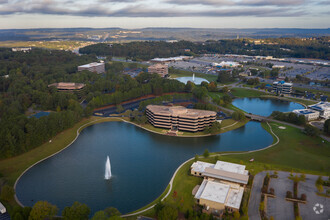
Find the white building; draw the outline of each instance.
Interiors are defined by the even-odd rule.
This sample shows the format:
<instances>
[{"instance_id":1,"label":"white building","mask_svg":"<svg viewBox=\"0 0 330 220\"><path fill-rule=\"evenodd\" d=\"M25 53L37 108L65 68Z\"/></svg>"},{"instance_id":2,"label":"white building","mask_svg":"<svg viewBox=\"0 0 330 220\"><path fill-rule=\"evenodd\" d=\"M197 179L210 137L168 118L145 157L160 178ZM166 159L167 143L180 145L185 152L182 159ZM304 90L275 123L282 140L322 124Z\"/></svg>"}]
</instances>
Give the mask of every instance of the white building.
<instances>
[{"instance_id":1,"label":"white building","mask_svg":"<svg viewBox=\"0 0 330 220\"><path fill-rule=\"evenodd\" d=\"M328 102L320 102L318 103L313 105L309 105L308 108L319 112L320 113L320 117L325 119L329 119L330 117L330 103Z\"/></svg>"},{"instance_id":2,"label":"white building","mask_svg":"<svg viewBox=\"0 0 330 220\"><path fill-rule=\"evenodd\" d=\"M294 113L298 115L303 115L306 119L308 121L315 120L319 118L320 114L320 112L310 109L296 109L298 110L293 110L293 114Z\"/></svg>"},{"instance_id":3,"label":"white building","mask_svg":"<svg viewBox=\"0 0 330 220\"><path fill-rule=\"evenodd\" d=\"M273 65L272 68L273 69L277 68L280 69L282 69L286 67L283 65Z\"/></svg>"},{"instance_id":4,"label":"white building","mask_svg":"<svg viewBox=\"0 0 330 220\"><path fill-rule=\"evenodd\" d=\"M199 161L192 163L191 170L192 175L204 177L203 183L199 186L196 186L197 190L196 194L194 196L198 204L202 205L206 211L216 214L216 213L221 214L225 209L230 212L239 210L243 195L245 186L248 182L249 177L244 165L236 164L222 161L218 161L214 164Z\"/></svg>"},{"instance_id":5,"label":"white building","mask_svg":"<svg viewBox=\"0 0 330 220\"><path fill-rule=\"evenodd\" d=\"M23 53L31 51L33 49L31 47L28 47L24 48L12 48L12 51L15 52L25 52Z\"/></svg>"},{"instance_id":6,"label":"white building","mask_svg":"<svg viewBox=\"0 0 330 220\"><path fill-rule=\"evenodd\" d=\"M191 56L177 56L177 57L161 58L155 58L150 60L151 62L158 63L167 63L179 61L183 61L188 60L194 58Z\"/></svg>"},{"instance_id":7,"label":"white building","mask_svg":"<svg viewBox=\"0 0 330 220\"><path fill-rule=\"evenodd\" d=\"M80 71L87 70L91 72L95 72L99 74L100 73L104 73L105 71L105 63L103 62L99 63L95 62L87 64L79 66L78 67L78 71Z\"/></svg>"},{"instance_id":8,"label":"white building","mask_svg":"<svg viewBox=\"0 0 330 220\"><path fill-rule=\"evenodd\" d=\"M227 61L223 61L220 63L212 63L212 66L217 67L223 67L221 68L226 67L231 67L233 68L241 66L238 62L231 62Z\"/></svg>"},{"instance_id":9,"label":"white building","mask_svg":"<svg viewBox=\"0 0 330 220\"><path fill-rule=\"evenodd\" d=\"M287 83L284 81L276 81L275 83L274 81L272 86L273 92L274 92L278 94L288 94L292 93L292 88L293 84L291 83Z\"/></svg>"}]
</instances>

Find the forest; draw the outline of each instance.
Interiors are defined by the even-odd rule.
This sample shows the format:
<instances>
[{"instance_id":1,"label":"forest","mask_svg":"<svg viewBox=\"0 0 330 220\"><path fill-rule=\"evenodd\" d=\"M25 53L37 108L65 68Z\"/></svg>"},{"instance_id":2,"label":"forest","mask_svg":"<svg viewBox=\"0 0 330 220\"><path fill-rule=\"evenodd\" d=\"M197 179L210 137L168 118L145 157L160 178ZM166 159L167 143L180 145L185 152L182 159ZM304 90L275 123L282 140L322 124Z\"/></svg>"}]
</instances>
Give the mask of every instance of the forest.
<instances>
[{"instance_id":1,"label":"forest","mask_svg":"<svg viewBox=\"0 0 330 220\"><path fill-rule=\"evenodd\" d=\"M88 46L80 49L80 53L87 54L94 54L102 56L121 57L138 61L145 60L149 60L156 57L169 57L183 55L192 55L209 53L232 54L241 54L255 56L259 56L288 57L305 58L330 59L329 37L322 37L313 39L289 38L278 38L266 39L263 44L256 44L250 39L224 40L200 42L181 41L172 43L168 43L163 41L151 41L109 44L101 43Z\"/></svg>"},{"instance_id":2,"label":"forest","mask_svg":"<svg viewBox=\"0 0 330 220\"><path fill-rule=\"evenodd\" d=\"M70 52L39 49L34 49L28 53L20 52L13 52L8 49L0 49L0 158L8 158L28 151L49 140L61 131L71 127L83 118L92 114L94 108L112 104L118 104L127 100L150 94L160 95L170 92L182 92L186 89L184 84L178 81L160 78L157 74L142 73L134 79L127 75L120 74L124 68L123 63L106 64L107 73L103 74L98 74L87 71L77 72L77 66L96 61L95 55L88 55L78 56ZM55 87L48 87L48 85L55 82L73 82L86 84L85 88L79 93L58 92ZM28 116L35 111L51 111L50 116L38 118Z\"/></svg>"}]
</instances>

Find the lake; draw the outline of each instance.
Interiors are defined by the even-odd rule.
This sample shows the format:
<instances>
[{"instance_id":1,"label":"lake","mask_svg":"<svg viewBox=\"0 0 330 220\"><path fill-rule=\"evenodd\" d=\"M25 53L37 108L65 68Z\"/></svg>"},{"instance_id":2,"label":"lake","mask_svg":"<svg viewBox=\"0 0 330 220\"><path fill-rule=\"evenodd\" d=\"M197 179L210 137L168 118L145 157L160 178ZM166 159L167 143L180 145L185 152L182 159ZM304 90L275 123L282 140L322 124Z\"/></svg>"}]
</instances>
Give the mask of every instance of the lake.
<instances>
[{"instance_id":1,"label":"lake","mask_svg":"<svg viewBox=\"0 0 330 220\"><path fill-rule=\"evenodd\" d=\"M197 154L202 154L206 148L211 152L228 151L246 151L264 148L273 142L272 136L262 128L259 122L249 122L243 127L216 136L197 138L172 137L151 133L128 123L120 122L106 122L88 127L83 130L78 138L71 146L60 153L38 164L26 172L17 183L16 192L18 199L26 206L33 206L36 201L46 200L55 205L61 210L66 206L71 206L74 201L85 203L90 207L93 213L108 207L115 207L122 213L127 213L138 209L148 204L157 198L164 191L177 167L183 162ZM108 181L104 179L106 156L110 157L113 177Z\"/></svg>"},{"instance_id":2,"label":"lake","mask_svg":"<svg viewBox=\"0 0 330 220\"><path fill-rule=\"evenodd\" d=\"M265 116L269 116L271 115L273 111L287 112L291 112L295 109L302 109L306 108L303 105L293 102L278 99L260 98L241 98L237 99L234 99L232 103L232 104L240 109L246 111L244 112L251 113L256 115Z\"/></svg>"}]
</instances>

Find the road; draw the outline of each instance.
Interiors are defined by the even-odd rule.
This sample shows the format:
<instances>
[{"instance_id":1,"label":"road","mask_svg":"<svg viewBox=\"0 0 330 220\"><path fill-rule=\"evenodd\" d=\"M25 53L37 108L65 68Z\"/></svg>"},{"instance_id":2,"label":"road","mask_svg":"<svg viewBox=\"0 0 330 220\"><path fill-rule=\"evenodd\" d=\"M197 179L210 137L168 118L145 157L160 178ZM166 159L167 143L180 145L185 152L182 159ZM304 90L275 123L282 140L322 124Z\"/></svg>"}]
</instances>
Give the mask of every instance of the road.
<instances>
[{"instance_id":1,"label":"road","mask_svg":"<svg viewBox=\"0 0 330 220\"><path fill-rule=\"evenodd\" d=\"M259 205L261 200L261 190L263 182L264 177L266 174L266 170L255 175L252 186L250 200L249 199L248 213L249 219L256 220L256 219L260 219L259 209Z\"/></svg>"}]
</instances>

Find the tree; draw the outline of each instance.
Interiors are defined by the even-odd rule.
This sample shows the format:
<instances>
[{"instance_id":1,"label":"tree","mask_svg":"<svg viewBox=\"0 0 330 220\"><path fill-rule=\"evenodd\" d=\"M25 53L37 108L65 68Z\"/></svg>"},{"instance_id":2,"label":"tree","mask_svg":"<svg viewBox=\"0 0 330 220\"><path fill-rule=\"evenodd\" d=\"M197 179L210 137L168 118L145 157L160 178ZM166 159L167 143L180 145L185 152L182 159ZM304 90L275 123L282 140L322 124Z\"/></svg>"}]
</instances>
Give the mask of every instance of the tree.
<instances>
[{"instance_id":1,"label":"tree","mask_svg":"<svg viewBox=\"0 0 330 220\"><path fill-rule=\"evenodd\" d=\"M116 216L120 216L121 214L118 209L117 209L113 207L109 207L104 210L109 217Z\"/></svg>"},{"instance_id":2,"label":"tree","mask_svg":"<svg viewBox=\"0 0 330 220\"><path fill-rule=\"evenodd\" d=\"M8 202L13 199L13 197L15 193L14 189L12 189L14 188L8 185L4 185L1 190L1 194L0 199Z\"/></svg>"},{"instance_id":3,"label":"tree","mask_svg":"<svg viewBox=\"0 0 330 220\"><path fill-rule=\"evenodd\" d=\"M160 212L165 206L162 202L163 201L159 200L154 207L156 215L158 215Z\"/></svg>"},{"instance_id":4,"label":"tree","mask_svg":"<svg viewBox=\"0 0 330 220\"><path fill-rule=\"evenodd\" d=\"M208 149L205 149L203 154L204 158L208 158L209 157L209 153Z\"/></svg>"},{"instance_id":5,"label":"tree","mask_svg":"<svg viewBox=\"0 0 330 220\"><path fill-rule=\"evenodd\" d=\"M327 119L324 123L324 132L329 135L330 133L330 119Z\"/></svg>"},{"instance_id":6,"label":"tree","mask_svg":"<svg viewBox=\"0 0 330 220\"><path fill-rule=\"evenodd\" d=\"M235 220L236 218L238 220L240 218L240 214L239 211L235 211L233 214Z\"/></svg>"},{"instance_id":7,"label":"tree","mask_svg":"<svg viewBox=\"0 0 330 220\"><path fill-rule=\"evenodd\" d=\"M178 216L178 212L177 209L174 208L170 206L166 206L159 212L158 217L158 219L161 220L176 220Z\"/></svg>"},{"instance_id":8,"label":"tree","mask_svg":"<svg viewBox=\"0 0 330 220\"><path fill-rule=\"evenodd\" d=\"M65 207L63 211L62 212L63 219L68 220L76 220L85 219L87 220L91 210L90 209L86 204L82 204L76 201L76 203L75 201L71 207Z\"/></svg>"},{"instance_id":9,"label":"tree","mask_svg":"<svg viewBox=\"0 0 330 220\"><path fill-rule=\"evenodd\" d=\"M29 220L37 220L54 217L57 213L58 212L58 208L54 205L51 204L46 201L38 201L32 208L31 212L30 213Z\"/></svg>"},{"instance_id":10,"label":"tree","mask_svg":"<svg viewBox=\"0 0 330 220\"><path fill-rule=\"evenodd\" d=\"M108 217L106 213L104 212L106 211L98 211L98 213L97 211L91 219L92 220L108 220Z\"/></svg>"},{"instance_id":11,"label":"tree","mask_svg":"<svg viewBox=\"0 0 330 220\"><path fill-rule=\"evenodd\" d=\"M317 128L313 126L308 124L305 126L304 133L309 136L314 137L318 135L319 135L320 132L319 132L318 128Z\"/></svg>"},{"instance_id":12,"label":"tree","mask_svg":"<svg viewBox=\"0 0 330 220\"><path fill-rule=\"evenodd\" d=\"M125 109L121 106L123 105L117 105L116 112L119 113L123 112L124 110Z\"/></svg>"},{"instance_id":13,"label":"tree","mask_svg":"<svg viewBox=\"0 0 330 220\"><path fill-rule=\"evenodd\" d=\"M198 161L199 158L197 154L196 153L194 160L195 162Z\"/></svg>"},{"instance_id":14,"label":"tree","mask_svg":"<svg viewBox=\"0 0 330 220\"><path fill-rule=\"evenodd\" d=\"M244 121L245 120L245 116L243 112L241 111L235 111L234 113L233 111L232 117L234 120L239 121Z\"/></svg>"}]
</instances>

